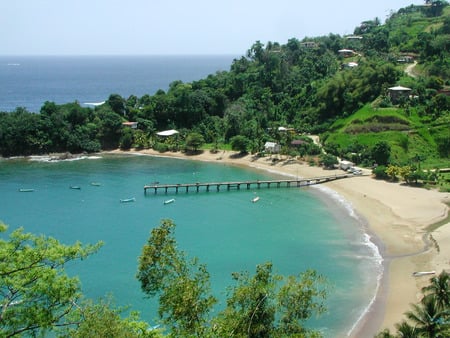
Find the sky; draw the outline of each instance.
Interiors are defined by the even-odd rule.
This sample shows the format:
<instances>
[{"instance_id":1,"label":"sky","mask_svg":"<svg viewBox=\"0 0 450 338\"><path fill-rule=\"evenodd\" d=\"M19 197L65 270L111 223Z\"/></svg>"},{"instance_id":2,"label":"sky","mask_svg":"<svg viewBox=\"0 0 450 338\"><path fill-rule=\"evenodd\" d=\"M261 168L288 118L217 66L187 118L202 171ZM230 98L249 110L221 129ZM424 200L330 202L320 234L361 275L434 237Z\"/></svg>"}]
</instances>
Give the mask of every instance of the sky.
<instances>
[{"instance_id":1,"label":"sky","mask_svg":"<svg viewBox=\"0 0 450 338\"><path fill-rule=\"evenodd\" d=\"M383 22L391 12L410 5L422 5L424 0L343 0L337 1L327 0L317 1L295 0L95 0L0 0L0 55L205 55L220 54L243 55L257 40L264 44L270 41L285 44L291 38L317 37L332 33L342 35L352 34L355 27L363 21L378 18Z\"/></svg>"}]
</instances>

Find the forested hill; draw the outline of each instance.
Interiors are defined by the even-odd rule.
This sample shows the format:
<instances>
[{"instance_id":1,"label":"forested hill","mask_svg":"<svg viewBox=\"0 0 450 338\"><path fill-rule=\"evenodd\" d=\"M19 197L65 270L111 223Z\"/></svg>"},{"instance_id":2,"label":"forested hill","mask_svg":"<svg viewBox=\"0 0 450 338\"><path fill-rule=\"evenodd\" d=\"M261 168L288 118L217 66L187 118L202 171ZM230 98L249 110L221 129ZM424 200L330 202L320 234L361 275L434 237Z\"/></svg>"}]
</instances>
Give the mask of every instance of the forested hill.
<instances>
[{"instance_id":1,"label":"forested hill","mask_svg":"<svg viewBox=\"0 0 450 338\"><path fill-rule=\"evenodd\" d=\"M176 141L176 148L191 134L201 135L201 141L219 146L238 136L244 141L248 150L255 153L261 151L265 141L275 141L281 143L285 152L293 153L289 140L303 133L319 133L328 151L336 155L357 154L356 162L374 162L369 154L371 145L381 139L389 141L392 152L391 161L408 161L413 151L431 165L440 165L449 155L449 113L450 101L447 90L449 83L450 8L446 1L424 1L424 6L410 6L390 15L383 25L378 18L362 22L350 37L333 34L300 40L293 38L282 44L278 42L254 43L243 58L234 60L228 71L220 72L191 83L173 82L167 92L160 90L154 95L122 97L112 93L106 103L93 109L82 107L76 102L60 105L46 101L39 114L32 114L19 107L15 112L0 114L0 152L2 156L23 155L65 151L76 152L89 152L118 147L156 147L164 150L173 148L173 140L162 141L154 136L157 131L172 129L180 130L180 136ZM409 87L411 91L393 101L387 89L396 86ZM277 131L280 126L295 130L296 134L280 135ZM138 121L138 129L123 128L124 121Z\"/></svg>"}]
</instances>

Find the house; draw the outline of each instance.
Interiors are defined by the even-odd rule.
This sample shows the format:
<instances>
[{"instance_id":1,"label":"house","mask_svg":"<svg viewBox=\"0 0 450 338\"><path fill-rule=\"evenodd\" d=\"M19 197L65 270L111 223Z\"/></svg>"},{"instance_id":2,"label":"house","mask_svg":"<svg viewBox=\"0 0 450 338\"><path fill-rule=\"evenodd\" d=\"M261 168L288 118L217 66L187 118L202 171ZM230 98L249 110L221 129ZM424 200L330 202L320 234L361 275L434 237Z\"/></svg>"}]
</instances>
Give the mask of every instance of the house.
<instances>
[{"instance_id":1,"label":"house","mask_svg":"<svg viewBox=\"0 0 450 338\"><path fill-rule=\"evenodd\" d=\"M319 45L316 42L312 41L306 41L308 42L304 42L300 43L300 46L306 48L315 48Z\"/></svg>"},{"instance_id":2,"label":"house","mask_svg":"<svg viewBox=\"0 0 450 338\"><path fill-rule=\"evenodd\" d=\"M137 129L138 122L134 122L128 121L127 122L123 122L122 125L128 127L132 128L133 129Z\"/></svg>"},{"instance_id":3,"label":"house","mask_svg":"<svg viewBox=\"0 0 450 338\"><path fill-rule=\"evenodd\" d=\"M345 36L346 39L351 40L360 40L364 38L362 36L354 35L348 35L350 36Z\"/></svg>"},{"instance_id":4,"label":"house","mask_svg":"<svg viewBox=\"0 0 450 338\"><path fill-rule=\"evenodd\" d=\"M300 140L293 140L291 143L292 146L300 146L306 144L308 144L308 142L304 140L298 139Z\"/></svg>"},{"instance_id":5,"label":"house","mask_svg":"<svg viewBox=\"0 0 450 338\"><path fill-rule=\"evenodd\" d=\"M404 55L406 56L399 56L401 57L397 58L397 62L402 63L413 63L414 61L414 57L409 55Z\"/></svg>"},{"instance_id":6,"label":"house","mask_svg":"<svg viewBox=\"0 0 450 338\"><path fill-rule=\"evenodd\" d=\"M346 160L343 160L339 162L339 168L346 171L347 170L350 168L352 168L354 165L355 164L351 162Z\"/></svg>"},{"instance_id":7,"label":"house","mask_svg":"<svg viewBox=\"0 0 450 338\"><path fill-rule=\"evenodd\" d=\"M338 50L339 55L343 56L344 57L351 57L357 54L356 52L350 49L340 49L342 50Z\"/></svg>"},{"instance_id":8,"label":"house","mask_svg":"<svg viewBox=\"0 0 450 338\"><path fill-rule=\"evenodd\" d=\"M273 153L279 153L280 149L280 145L274 142L266 142L264 146L266 152Z\"/></svg>"},{"instance_id":9,"label":"house","mask_svg":"<svg viewBox=\"0 0 450 338\"><path fill-rule=\"evenodd\" d=\"M354 62L347 62L349 63L342 64L342 68L353 68L358 67L358 63Z\"/></svg>"},{"instance_id":10,"label":"house","mask_svg":"<svg viewBox=\"0 0 450 338\"><path fill-rule=\"evenodd\" d=\"M410 88L399 86L394 86L396 87L392 87L388 88L389 92L389 95L393 104L395 104L399 102L401 98L408 98L412 89Z\"/></svg>"},{"instance_id":11,"label":"house","mask_svg":"<svg viewBox=\"0 0 450 338\"><path fill-rule=\"evenodd\" d=\"M179 133L178 131L171 129L173 130L160 131L162 132L155 133L159 136L168 137L168 136L172 136Z\"/></svg>"}]
</instances>

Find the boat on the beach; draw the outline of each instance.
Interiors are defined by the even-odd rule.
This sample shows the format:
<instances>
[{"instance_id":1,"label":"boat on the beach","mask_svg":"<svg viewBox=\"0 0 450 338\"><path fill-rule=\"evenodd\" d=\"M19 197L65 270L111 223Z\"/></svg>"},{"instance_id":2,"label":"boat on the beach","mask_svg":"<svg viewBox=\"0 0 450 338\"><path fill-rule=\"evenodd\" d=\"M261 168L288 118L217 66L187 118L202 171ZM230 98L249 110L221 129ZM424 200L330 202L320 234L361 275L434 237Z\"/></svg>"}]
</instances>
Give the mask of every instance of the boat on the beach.
<instances>
[{"instance_id":1,"label":"boat on the beach","mask_svg":"<svg viewBox=\"0 0 450 338\"><path fill-rule=\"evenodd\" d=\"M136 199L133 197L134 198L120 199L120 203L125 203L134 202Z\"/></svg>"},{"instance_id":2,"label":"boat on the beach","mask_svg":"<svg viewBox=\"0 0 450 338\"><path fill-rule=\"evenodd\" d=\"M255 203L259 201L260 197L258 196L254 197L251 201L253 202L251 203Z\"/></svg>"},{"instance_id":3,"label":"boat on the beach","mask_svg":"<svg viewBox=\"0 0 450 338\"><path fill-rule=\"evenodd\" d=\"M428 275L433 275L437 272L433 271L421 271L417 272L413 272L412 276L417 277Z\"/></svg>"},{"instance_id":4,"label":"boat on the beach","mask_svg":"<svg viewBox=\"0 0 450 338\"><path fill-rule=\"evenodd\" d=\"M79 186L70 186L70 189L79 190L82 188Z\"/></svg>"},{"instance_id":5,"label":"boat on the beach","mask_svg":"<svg viewBox=\"0 0 450 338\"><path fill-rule=\"evenodd\" d=\"M168 199L170 200L165 200L164 202L165 206L166 204L170 204L176 201L174 200L176 199Z\"/></svg>"},{"instance_id":6,"label":"boat on the beach","mask_svg":"<svg viewBox=\"0 0 450 338\"><path fill-rule=\"evenodd\" d=\"M34 192L34 189L28 188L23 188L19 189L19 192Z\"/></svg>"}]
</instances>

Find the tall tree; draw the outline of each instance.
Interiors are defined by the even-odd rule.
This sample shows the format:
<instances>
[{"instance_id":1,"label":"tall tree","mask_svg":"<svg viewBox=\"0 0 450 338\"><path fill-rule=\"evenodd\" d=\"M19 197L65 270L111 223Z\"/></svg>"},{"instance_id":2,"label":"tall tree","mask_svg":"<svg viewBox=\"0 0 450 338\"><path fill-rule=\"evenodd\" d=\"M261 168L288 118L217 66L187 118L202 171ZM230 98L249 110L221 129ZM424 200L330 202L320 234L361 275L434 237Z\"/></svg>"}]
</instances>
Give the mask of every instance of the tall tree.
<instances>
[{"instance_id":1,"label":"tall tree","mask_svg":"<svg viewBox=\"0 0 450 338\"><path fill-rule=\"evenodd\" d=\"M159 314L163 321L170 329L170 335L178 337L300 337L321 337L320 333L307 329L304 322L315 314L321 314L325 309L323 303L326 293L326 281L314 271L308 271L295 277L291 276L286 279L272 272L272 263L267 263L256 266L256 275L252 276L247 272L233 273L232 276L236 283L229 291L226 308L214 318L211 313L212 307L217 300L209 294L209 275L204 265L199 264L197 258L187 261L184 252L179 251L174 236L174 222L164 219L159 226L153 229L147 243L143 248L139 261L137 277L141 284L142 290L149 296L159 295Z\"/></svg>"},{"instance_id":2,"label":"tall tree","mask_svg":"<svg viewBox=\"0 0 450 338\"><path fill-rule=\"evenodd\" d=\"M8 240L0 239L0 335L4 337L18 336L23 334L31 336L40 336L56 327L74 324L68 320L68 315L76 309L76 304L81 298L80 286L79 281L76 277L69 277L64 270L65 264L72 261L85 258L98 250L102 244L83 246L79 243L68 246L61 244L55 239L48 237L24 233L23 229L17 229L11 233ZM5 232L8 228L0 222L0 232Z\"/></svg>"},{"instance_id":3,"label":"tall tree","mask_svg":"<svg viewBox=\"0 0 450 338\"><path fill-rule=\"evenodd\" d=\"M430 279L430 284L421 289L426 297L435 297L438 304L442 309L450 309L450 274L443 270L438 276L435 276Z\"/></svg>"},{"instance_id":4,"label":"tall tree","mask_svg":"<svg viewBox=\"0 0 450 338\"><path fill-rule=\"evenodd\" d=\"M209 275L204 264L200 264L196 258L188 261L184 252L178 251L174 236L175 224L169 220L162 220L160 226L153 229L147 243L143 248L139 261L137 277L141 284L142 291L150 296L159 295L159 308L158 313L164 324L170 327L172 335L176 337L184 337L188 336L203 337L207 328L208 314L217 299L210 294Z\"/></svg>"},{"instance_id":5,"label":"tall tree","mask_svg":"<svg viewBox=\"0 0 450 338\"><path fill-rule=\"evenodd\" d=\"M440 307L436 297L424 297L420 304L413 304L413 310L406 313L406 317L413 323L422 337L432 338L437 337L446 337L449 329L449 325L445 319L448 318L448 309L443 309Z\"/></svg>"}]
</instances>

